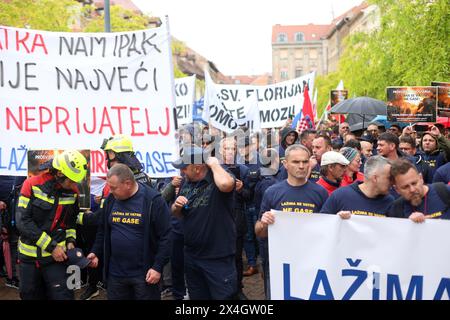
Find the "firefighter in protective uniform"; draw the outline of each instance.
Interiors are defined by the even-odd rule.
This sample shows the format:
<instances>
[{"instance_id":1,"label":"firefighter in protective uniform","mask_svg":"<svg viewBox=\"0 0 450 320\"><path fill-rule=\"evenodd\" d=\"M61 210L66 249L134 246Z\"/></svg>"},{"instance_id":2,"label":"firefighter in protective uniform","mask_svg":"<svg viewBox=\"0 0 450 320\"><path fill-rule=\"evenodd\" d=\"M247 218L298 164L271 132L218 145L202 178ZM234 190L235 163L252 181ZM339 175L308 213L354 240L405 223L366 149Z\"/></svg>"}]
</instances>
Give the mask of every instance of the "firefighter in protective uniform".
<instances>
[{"instance_id":1,"label":"firefighter in protective uniform","mask_svg":"<svg viewBox=\"0 0 450 320\"><path fill-rule=\"evenodd\" d=\"M76 233L75 229L77 215L79 211L79 193L77 184L85 178L87 171L87 160L80 152L73 150L68 150L55 156L48 171L36 176L28 178L23 184L17 205L16 214L17 225L20 235L18 244L20 281L20 295L23 300L38 299L65 300L74 298L73 293L67 286L67 277L66 250L75 247Z\"/></svg>"}]
</instances>

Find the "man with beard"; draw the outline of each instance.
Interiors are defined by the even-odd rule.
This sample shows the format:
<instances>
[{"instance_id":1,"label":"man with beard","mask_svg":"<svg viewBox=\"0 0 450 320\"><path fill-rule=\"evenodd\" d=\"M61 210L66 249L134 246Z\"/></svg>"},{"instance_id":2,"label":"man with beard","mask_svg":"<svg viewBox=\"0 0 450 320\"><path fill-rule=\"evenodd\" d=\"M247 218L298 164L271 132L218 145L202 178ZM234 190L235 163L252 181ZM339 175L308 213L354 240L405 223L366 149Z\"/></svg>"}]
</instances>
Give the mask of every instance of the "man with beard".
<instances>
[{"instance_id":1,"label":"man with beard","mask_svg":"<svg viewBox=\"0 0 450 320\"><path fill-rule=\"evenodd\" d=\"M415 222L423 222L426 218L437 219L450 219L450 187L442 183L425 184L421 174L417 171L416 167L407 160L402 159L392 162L391 173L396 191L402 196L395 201L390 211L389 216L403 218L409 218Z\"/></svg>"}]
</instances>

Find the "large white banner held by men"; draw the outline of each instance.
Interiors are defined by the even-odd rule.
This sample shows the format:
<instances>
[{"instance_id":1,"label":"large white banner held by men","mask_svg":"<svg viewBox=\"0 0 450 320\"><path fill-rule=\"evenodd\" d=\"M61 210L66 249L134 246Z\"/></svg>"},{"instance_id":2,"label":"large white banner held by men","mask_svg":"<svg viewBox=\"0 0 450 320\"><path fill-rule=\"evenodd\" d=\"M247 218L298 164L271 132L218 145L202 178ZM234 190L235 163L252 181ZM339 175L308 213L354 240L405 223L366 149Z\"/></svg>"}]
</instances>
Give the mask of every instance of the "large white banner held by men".
<instances>
[{"instance_id":1,"label":"large white banner held by men","mask_svg":"<svg viewBox=\"0 0 450 320\"><path fill-rule=\"evenodd\" d=\"M297 214L276 211L276 223L269 227L269 247L271 294L271 299L361 299L368 300L429 299L448 300L450 296L450 247L446 244L450 243L450 221L440 220L428 220L420 225L406 219L353 216L348 220L343 220L336 215L316 214Z\"/></svg>"},{"instance_id":2,"label":"large white banner held by men","mask_svg":"<svg viewBox=\"0 0 450 320\"><path fill-rule=\"evenodd\" d=\"M131 32L109 33L64 33L0 27L0 174L27 175L26 149L91 149L91 172L95 175L104 175L106 170L103 152L99 150L103 139L119 134L128 134L133 140L134 148L146 171L152 177L173 175L175 171L171 164L175 157L173 110L175 104L173 74L171 63L170 36L165 22L158 28Z\"/></svg>"},{"instance_id":3,"label":"large white banner held by men","mask_svg":"<svg viewBox=\"0 0 450 320\"><path fill-rule=\"evenodd\" d=\"M235 128L237 124L246 123L249 128L256 128L260 124L260 128L274 128L283 126L286 122L289 116L297 114L302 110L304 99L303 93L306 83L309 87L309 92L314 92L314 84L315 72L303 76L295 79L268 85L241 85L219 84L214 83L205 71L205 83L206 89L203 119L222 130L229 132L229 128Z\"/></svg>"}]
</instances>

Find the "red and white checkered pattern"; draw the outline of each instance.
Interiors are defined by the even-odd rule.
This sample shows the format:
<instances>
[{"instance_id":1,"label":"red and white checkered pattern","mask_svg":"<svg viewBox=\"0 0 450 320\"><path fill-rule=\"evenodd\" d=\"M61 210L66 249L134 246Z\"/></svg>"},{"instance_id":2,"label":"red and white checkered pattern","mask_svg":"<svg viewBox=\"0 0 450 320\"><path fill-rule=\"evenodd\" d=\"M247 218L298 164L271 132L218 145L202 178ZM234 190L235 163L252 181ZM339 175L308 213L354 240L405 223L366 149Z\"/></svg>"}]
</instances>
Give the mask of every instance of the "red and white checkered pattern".
<instances>
[{"instance_id":1,"label":"red and white checkered pattern","mask_svg":"<svg viewBox=\"0 0 450 320\"><path fill-rule=\"evenodd\" d=\"M299 119L297 126L296 131L300 134L304 131L309 129L309 125L308 121L304 118L303 117L300 121Z\"/></svg>"}]
</instances>

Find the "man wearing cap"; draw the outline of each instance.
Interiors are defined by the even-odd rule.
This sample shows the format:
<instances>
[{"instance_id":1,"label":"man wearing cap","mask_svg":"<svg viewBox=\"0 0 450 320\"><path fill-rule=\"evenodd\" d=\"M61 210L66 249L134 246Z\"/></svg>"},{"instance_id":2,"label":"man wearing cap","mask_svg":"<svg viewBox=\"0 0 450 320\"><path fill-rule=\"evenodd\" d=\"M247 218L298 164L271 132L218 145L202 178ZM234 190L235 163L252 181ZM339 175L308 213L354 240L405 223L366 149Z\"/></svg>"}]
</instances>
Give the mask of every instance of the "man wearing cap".
<instances>
[{"instance_id":1,"label":"man wearing cap","mask_svg":"<svg viewBox=\"0 0 450 320\"><path fill-rule=\"evenodd\" d=\"M296 144L287 148L285 159L283 163L288 174L288 178L267 188L262 199L260 210L260 217L255 226L255 232L258 237L262 239L267 239L268 235L268 225L275 223L276 215L270 210L275 210L296 213L312 213L319 212L328 195L326 191L320 186L315 183L308 180L308 176L310 163L309 160L311 155L308 149L302 145ZM265 286L267 298L270 298L269 286L270 277L266 266L264 273ZM267 252L263 255L267 258Z\"/></svg>"},{"instance_id":2,"label":"man wearing cap","mask_svg":"<svg viewBox=\"0 0 450 320\"><path fill-rule=\"evenodd\" d=\"M331 194L323 206L320 212L330 214L337 214L344 219L348 219L352 214L370 216L382 217L386 216L394 199L389 193L391 185L390 180L390 164L388 159L378 155L368 159L364 169L364 182L356 182L348 186L340 188Z\"/></svg>"},{"instance_id":3,"label":"man wearing cap","mask_svg":"<svg viewBox=\"0 0 450 320\"><path fill-rule=\"evenodd\" d=\"M259 178L259 170L261 166L260 159L257 150L257 146L252 145L250 136L245 135L244 139L237 138L240 156L238 159L237 163L244 165L248 168L248 172L245 184L250 196L244 198L246 225L246 232L244 240L244 248L246 255L248 268L243 273L244 276L250 276L259 272L256 266L257 253L256 248L256 238L254 232L254 226L258 217L258 213L255 208L256 206L253 197L254 190ZM240 147L241 140L245 143Z\"/></svg>"},{"instance_id":4,"label":"man wearing cap","mask_svg":"<svg viewBox=\"0 0 450 320\"><path fill-rule=\"evenodd\" d=\"M79 196L77 184L85 178L87 171L87 162L85 157L79 152L75 150L69 150L54 156L49 171L36 176L31 177L24 181L16 207L16 221L20 236L18 244L20 281L20 297L24 300L48 299L55 300L68 300L73 299L73 291L67 287L67 266L65 262L67 258L66 251L75 247L76 232L75 230L77 214L79 210L78 200Z\"/></svg>"},{"instance_id":5,"label":"man wearing cap","mask_svg":"<svg viewBox=\"0 0 450 320\"><path fill-rule=\"evenodd\" d=\"M110 188L110 193L103 204L100 222L95 242L91 252L87 257L91 262L91 267L98 267L99 258L103 260L103 278L107 283L107 295L109 300L160 300L159 282L164 265L168 262L171 248L171 235L170 214L167 204L158 192L145 184L137 182L133 173L129 167L124 164L116 164L107 172L107 182Z\"/></svg>"},{"instance_id":6,"label":"man wearing cap","mask_svg":"<svg viewBox=\"0 0 450 320\"><path fill-rule=\"evenodd\" d=\"M388 132L389 132L397 136L398 137L402 134L402 130L400 126L397 124L391 124L391 125L388 130Z\"/></svg>"},{"instance_id":7,"label":"man wearing cap","mask_svg":"<svg viewBox=\"0 0 450 320\"><path fill-rule=\"evenodd\" d=\"M235 180L220 164L216 157L207 157L203 149L194 146L184 150L183 156L172 164L185 176L176 199L171 208L172 214L183 220L185 248L185 271L188 290L191 299L231 299L237 291L237 278L235 262L236 242L236 226L233 219Z\"/></svg>"},{"instance_id":8,"label":"man wearing cap","mask_svg":"<svg viewBox=\"0 0 450 320\"><path fill-rule=\"evenodd\" d=\"M317 183L319 185L323 187L327 191L329 195L339 188L347 166L349 162L341 153L334 151L328 151L322 155L321 160L321 167L320 171L321 175Z\"/></svg>"},{"instance_id":9,"label":"man wearing cap","mask_svg":"<svg viewBox=\"0 0 450 320\"><path fill-rule=\"evenodd\" d=\"M256 207L256 213L260 214L262 201L265 191L271 186L279 182L275 175L278 171L279 165L279 161L278 152L272 148L262 150L261 159L262 165L260 169L260 178L255 187L254 200ZM269 298L269 288L268 275L269 269L268 246L267 238L258 238L259 250L263 274L265 296Z\"/></svg>"},{"instance_id":10,"label":"man wearing cap","mask_svg":"<svg viewBox=\"0 0 450 320\"><path fill-rule=\"evenodd\" d=\"M426 219L450 219L450 186L444 184L440 182L431 184L425 184L421 175L413 164L406 160L397 160L392 163L391 172L394 182L394 186L401 197L394 202L390 211L389 216L403 218L408 218L416 222L422 222Z\"/></svg>"}]
</instances>

